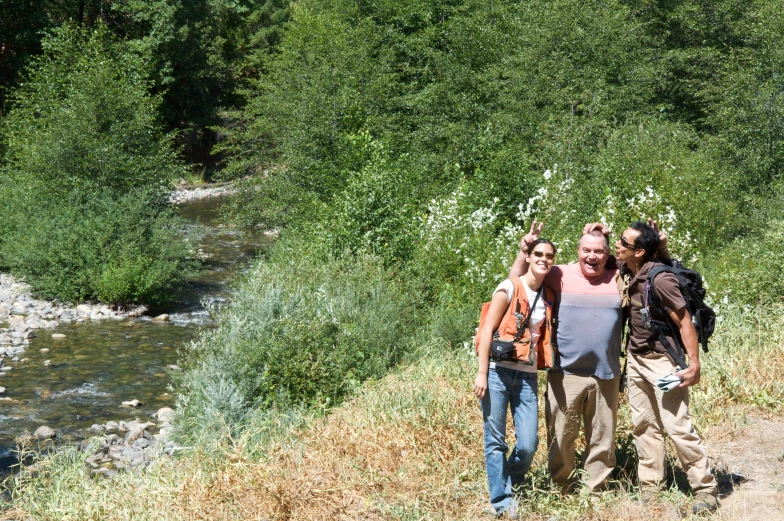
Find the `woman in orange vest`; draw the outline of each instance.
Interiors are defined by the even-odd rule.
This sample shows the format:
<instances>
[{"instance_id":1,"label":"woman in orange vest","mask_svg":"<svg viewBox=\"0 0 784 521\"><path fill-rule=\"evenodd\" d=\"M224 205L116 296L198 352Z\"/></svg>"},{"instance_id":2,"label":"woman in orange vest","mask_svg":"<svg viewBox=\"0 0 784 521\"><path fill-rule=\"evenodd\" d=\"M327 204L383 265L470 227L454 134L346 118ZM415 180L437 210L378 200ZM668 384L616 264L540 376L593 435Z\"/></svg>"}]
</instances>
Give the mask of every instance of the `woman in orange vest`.
<instances>
[{"instance_id":1,"label":"woman in orange vest","mask_svg":"<svg viewBox=\"0 0 784 521\"><path fill-rule=\"evenodd\" d=\"M514 495L531 465L538 443L537 369L553 367L554 352L550 342L552 307L555 297L554 292L545 288L543 282L554 263L556 251L552 243L545 239L537 239L528 248L528 271L521 276L503 281L496 289L490 302L484 306L476 341L479 365L473 391L481 402L484 427L484 444L490 497L490 501L496 513L510 519L518 519L518 505ZM516 436L515 446L507 459L508 447L505 440L507 409L512 411Z\"/></svg>"}]
</instances>

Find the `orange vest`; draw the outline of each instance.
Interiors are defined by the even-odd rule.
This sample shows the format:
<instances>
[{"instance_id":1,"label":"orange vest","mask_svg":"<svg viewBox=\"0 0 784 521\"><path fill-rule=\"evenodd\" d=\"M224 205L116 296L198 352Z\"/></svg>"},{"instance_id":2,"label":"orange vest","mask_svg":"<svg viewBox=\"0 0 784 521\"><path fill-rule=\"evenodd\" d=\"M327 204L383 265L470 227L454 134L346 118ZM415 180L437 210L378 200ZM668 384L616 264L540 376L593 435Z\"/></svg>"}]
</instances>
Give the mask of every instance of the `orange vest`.
<instances>
[{"instance_id":1,"label":"orange vest","mask_svg":"<svg viewBox=\"0 0 784 521\"><path fill-rule=\"evenodd\" d=\"M520 277L512 277L512 281L514 288L514 296L502 318L493 338L504 341L512 341L517 333L518 329L515 314L519 303L519 309L518 313L524 317L528 316L530 309L526 291ZM544 296L545 312L544 328L539 337L536 347L537 369L551 369L555 367L554 361L556 346L551 343L552 327L552 306L555 301L555 292L545 286ZM531 337L530 326L524 332L521 338L515 345L515 359L525 361L531 360ZM482 305L478 330L475 339L477 354L479 346L480 338L485 319L491 303L487 302Z\"/></svg>"}]
</instances>

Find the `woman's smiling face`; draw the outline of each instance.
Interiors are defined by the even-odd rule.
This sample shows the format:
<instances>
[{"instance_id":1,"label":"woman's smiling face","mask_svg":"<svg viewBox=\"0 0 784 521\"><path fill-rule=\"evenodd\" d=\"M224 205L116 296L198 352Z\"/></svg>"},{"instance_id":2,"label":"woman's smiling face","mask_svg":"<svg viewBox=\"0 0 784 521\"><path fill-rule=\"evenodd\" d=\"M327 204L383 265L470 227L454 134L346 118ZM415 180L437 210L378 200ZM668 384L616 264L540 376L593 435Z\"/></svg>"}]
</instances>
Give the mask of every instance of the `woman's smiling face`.
<instances>
[{"instance_id":1,"label":"woman's smiling face","mask_svg":"<svg viewBox=\"0 0 784 521\"><path fill-rule=\"evenodd\" d=\"M552 268L555 258L555 252L553 246L547 243L538 243L528 255L529 269L536 274L544 275Z\"/></svg>"}]
</instances>

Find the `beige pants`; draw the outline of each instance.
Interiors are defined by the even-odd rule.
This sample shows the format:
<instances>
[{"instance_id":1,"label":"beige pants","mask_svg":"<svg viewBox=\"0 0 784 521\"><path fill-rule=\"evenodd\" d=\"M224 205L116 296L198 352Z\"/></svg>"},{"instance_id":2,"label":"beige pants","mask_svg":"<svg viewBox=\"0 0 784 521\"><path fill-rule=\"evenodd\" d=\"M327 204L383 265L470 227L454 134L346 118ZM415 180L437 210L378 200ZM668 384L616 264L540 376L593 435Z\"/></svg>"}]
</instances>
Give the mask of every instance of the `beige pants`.
<instances>
[{"instance_id":1,"label":"beige pants","mask_svg":"<svg viewBox=\"0 0 784 521\"><path fill-rule=\"evenodd\" d=\"M660 391L656 385L656 379L678 370L665 355L651 353L643 356L629 355L628 366L628 380L629 400L634 428L633 434L639 461L638 472L641 487L657 487L665 480L665 431L674 443L680 463L686 474L693 493L700 492L715 494L717 490L715 479L711 473L705 448L691 421L688 409L689 397L688 388L677 388L668 392Z\"/></svg>"},{"instance_id":2,"label":"beige pants","mask_svg":"<svg viewBox=\"0 0 784 521\"><path fill-rule=\"evenodd\" d=\"M619 392L619 378L603 380L597 378L549 372L546 399L546 417L548 444L548 467L552 480L566 492L572 488L578 480L575 474L575 444L582 422L584 426L586 445L584 457L585 485L595 491L602 489L615 466L615 437Z\"/></svg>"}]
</instances>

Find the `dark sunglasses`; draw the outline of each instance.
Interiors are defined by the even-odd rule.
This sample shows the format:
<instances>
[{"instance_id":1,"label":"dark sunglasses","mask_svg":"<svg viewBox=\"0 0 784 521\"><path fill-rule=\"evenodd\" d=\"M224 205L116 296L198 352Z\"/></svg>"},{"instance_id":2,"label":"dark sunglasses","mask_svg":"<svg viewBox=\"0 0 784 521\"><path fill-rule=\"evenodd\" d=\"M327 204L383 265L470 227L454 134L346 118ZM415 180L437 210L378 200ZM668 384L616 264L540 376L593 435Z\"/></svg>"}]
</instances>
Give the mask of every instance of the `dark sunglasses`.
<instances>
[{"instance_id":1,"label":"dark sunglasses","mask_svg":"<svg viewBox=\"0 0 784 521\"><path fill-rule=\"evenodd\" d=\"M533 251L532 253L535 257L540 258L544 257L548 260L554 260L556 254L552 253L547 253L540 251Z\"/></svg>"},{"instance_id":2,"label":"dark sunglasses","mask_svg":"<svg viewBox=\"0 0 784 521\"><path fill-rule=\"evenodd\" d=\"M636 244L631 244L626 241L622 234L621 234L619 238L620 241L623 247L629 249L641 249L636 246Z\"/></svg>"}]
</instances>

